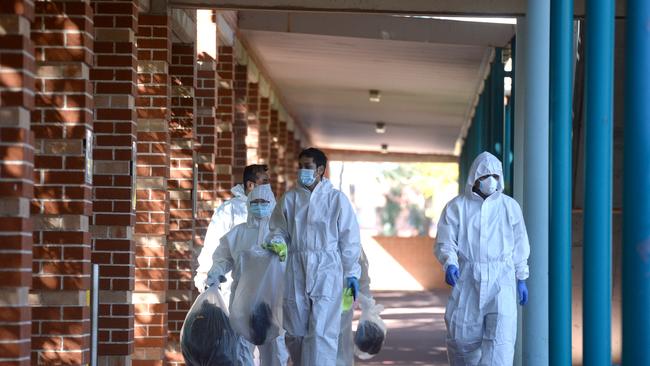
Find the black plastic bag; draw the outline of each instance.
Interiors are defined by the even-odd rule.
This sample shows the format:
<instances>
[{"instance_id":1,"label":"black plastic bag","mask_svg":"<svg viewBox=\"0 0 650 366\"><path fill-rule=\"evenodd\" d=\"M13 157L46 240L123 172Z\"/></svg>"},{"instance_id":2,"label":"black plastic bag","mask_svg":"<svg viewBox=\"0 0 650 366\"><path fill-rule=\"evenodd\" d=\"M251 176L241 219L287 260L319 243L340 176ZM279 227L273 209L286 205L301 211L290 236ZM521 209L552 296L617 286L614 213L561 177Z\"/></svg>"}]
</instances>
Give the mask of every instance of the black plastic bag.
<instances>
[{"instance_id":1,"label":"black plastic bag","mask_svg":"<svg viewBox=\"0 0 650 366\"><path fill-rule=\"evenodd\" d=\"M222 299L217 286L213 286L199 295L186 316L181 332L181 350L187 366L237 366L237 358L239 350L239 337L230 325L227 310Z\"/></svg>"}]
</instances>

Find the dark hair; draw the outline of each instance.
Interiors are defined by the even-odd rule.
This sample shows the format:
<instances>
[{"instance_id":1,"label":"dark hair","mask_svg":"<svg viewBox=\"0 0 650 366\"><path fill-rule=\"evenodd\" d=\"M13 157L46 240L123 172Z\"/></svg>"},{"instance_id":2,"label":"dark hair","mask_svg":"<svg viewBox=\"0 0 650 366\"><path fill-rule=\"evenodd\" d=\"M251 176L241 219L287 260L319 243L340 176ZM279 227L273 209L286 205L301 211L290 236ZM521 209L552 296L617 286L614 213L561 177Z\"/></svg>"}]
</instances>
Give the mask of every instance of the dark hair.
<instances>
[{"instance_id":1,"label":"dark hair","mask_svg":"<svg viewBox=\"0 0 650 366\"><path fill-rule=\"evenodd\" d=\"M310 147L301 151L298 158L301 159L299 158L305 157L312 158L317 167L323 166L325 169L327 166L327 161L328 161L326 156L321 150L314 148Z\"/></svg>"},{"instance_id":2,"label":"dark hair","mask_svg":"<svg viewBox=\"0 0 650 366\"><path fill-rule=\"evenodd\" d=\"M246 183L250 181L254 183L256 183L258 174L261 173L268 171L268 166L266 165L253 164L253 165L246 166L244 169L243 176L243 182L245 186L247 184Z\"/></svg>"}]
</instances>

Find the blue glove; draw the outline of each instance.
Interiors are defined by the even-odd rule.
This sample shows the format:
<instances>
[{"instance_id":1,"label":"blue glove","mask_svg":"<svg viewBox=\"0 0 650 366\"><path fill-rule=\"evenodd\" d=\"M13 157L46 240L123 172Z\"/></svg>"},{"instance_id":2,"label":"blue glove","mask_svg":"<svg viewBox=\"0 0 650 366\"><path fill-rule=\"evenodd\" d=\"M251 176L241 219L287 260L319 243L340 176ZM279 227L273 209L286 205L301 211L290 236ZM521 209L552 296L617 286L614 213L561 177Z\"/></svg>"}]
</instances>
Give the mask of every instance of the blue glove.
<instances>
[{"instance_id":1,"label":"blue glove","mask_svg":"<svg viewBox=\"0 0 650 366\"><path fill-rule=\"evenodd\" d=\"M445 276L445 280L447 284L453 287L455 286L457 281L459 277L459 272L458 268L454 265L449 265L447 268Z\"/></svg>"},{"instance_id":2,"label":"blue glove","mask_svg":"<svg viewBox=\"0 0 650 366\"><path fill-rule=\"evenodd\" d=\"M359 290L359 283L357 278L355 277L348 277L347 280L347 288L350 288L352 291L353 298L356 302L357 295Z\"/></svg>"},{"instance_id":3,"label":"blue glove","mask_svg":"<svg viewBox=\"0 0 650 366\"><path fill-rule=\"evenodd\" d=\"M520 305L526 305L528 301L528 291L525 280L518 280L517 283L517 291Z\"/></svg>"}]
</instances>

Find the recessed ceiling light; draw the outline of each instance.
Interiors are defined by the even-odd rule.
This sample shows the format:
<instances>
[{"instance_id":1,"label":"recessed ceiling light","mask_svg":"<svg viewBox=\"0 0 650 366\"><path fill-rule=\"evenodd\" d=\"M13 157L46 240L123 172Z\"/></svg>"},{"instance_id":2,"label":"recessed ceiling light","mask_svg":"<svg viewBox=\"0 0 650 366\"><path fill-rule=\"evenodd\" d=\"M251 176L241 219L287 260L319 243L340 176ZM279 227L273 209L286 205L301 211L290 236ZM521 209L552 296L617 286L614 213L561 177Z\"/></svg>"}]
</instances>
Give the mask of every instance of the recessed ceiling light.
<instances>
[{"instance_id":1,"label":"recessed ceiling light","mask_svg":"<svg viewBox=\"0 0 650 366\"><path fill-rule=\"evenodd\" d=\"M386 131L386 127L384 122L377 122L376 125L376 133L381 134L385 133Z\"/></svg>"},{"instance_id":2,"label":"recessed ceiling light","mask_svg":"<svg viewBox=\"0 0 650 366\"><path fill-rule=\"evenodd\" d=\"M388 144L382 144L381 147L381 153L383 154L387 154L388 152Z\"/></svg>"},{"instance_id":3,"label":"recessed ceiling light","mask_svg":"<svg viewBox=\"0 0 650 366\"><path fill-rule=\"evenodd\" d=\"M379 90L369 90L369 100L376 103L380 102L381 96Z\"/></svg>"}]
</instances>

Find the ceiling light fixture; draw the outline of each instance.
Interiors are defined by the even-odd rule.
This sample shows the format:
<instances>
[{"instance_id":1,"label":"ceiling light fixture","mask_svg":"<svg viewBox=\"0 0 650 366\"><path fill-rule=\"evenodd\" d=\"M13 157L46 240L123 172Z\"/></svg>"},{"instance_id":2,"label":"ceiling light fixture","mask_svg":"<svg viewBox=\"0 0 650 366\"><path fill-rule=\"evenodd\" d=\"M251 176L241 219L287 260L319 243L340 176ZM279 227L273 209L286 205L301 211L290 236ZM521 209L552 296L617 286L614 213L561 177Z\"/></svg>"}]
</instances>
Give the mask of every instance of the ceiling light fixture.
<instances>
[{"instance_id":1,"label":"ceiling light fixture","mask_svg":"<svg viewBox=\"0 0 650 366\"><path fill-rule=\"evenodd\" d=\"M376 133L380 134L384 134L386 131L386 127L384 122L377 122L376 125Z\"/></svg>"},{"instance_id":2,"label":"ceiling light fixture","mask_svg":"<svg viewBox=\"0 0 650 366\"><path fill-rule=\"evenodd\" d=\"M377 90L371 89L373 90L369 90L369 98L370 102L374 102L376 103L380 102L381 96L379 90Z\"/></svg>"},{"instance_id":3,"label":"ceiling light fixture","mask_svg":"<svg viewBox=\"0 0 650 366\"><path fill-rule=\"evenodd\" d=\"M381 144L381 153L383 154L387 154L388 152L388 144Z\"/></svg>"}]
</instances>

